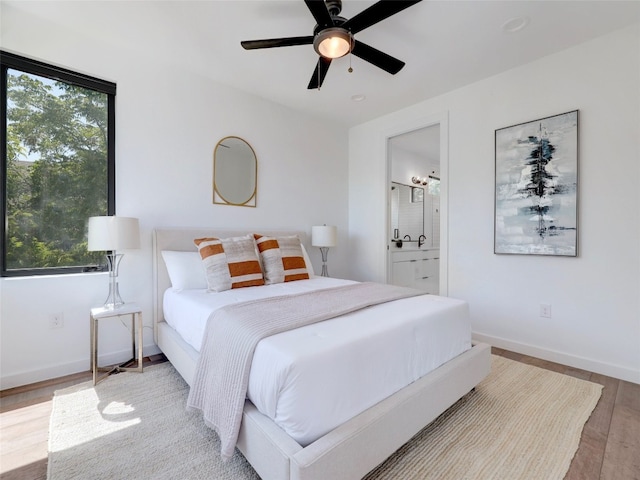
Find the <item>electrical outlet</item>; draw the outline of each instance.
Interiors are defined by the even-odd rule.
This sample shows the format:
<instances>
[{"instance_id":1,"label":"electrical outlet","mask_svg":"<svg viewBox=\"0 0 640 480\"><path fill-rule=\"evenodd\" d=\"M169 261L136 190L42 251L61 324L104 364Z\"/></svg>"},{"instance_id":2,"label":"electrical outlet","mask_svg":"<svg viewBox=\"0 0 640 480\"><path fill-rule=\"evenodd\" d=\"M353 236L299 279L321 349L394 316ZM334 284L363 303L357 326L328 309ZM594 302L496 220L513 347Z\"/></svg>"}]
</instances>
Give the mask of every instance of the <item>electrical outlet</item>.
<instances>
[{"instance_id":1,"label":"electrical outlet","mask_svg":"<svg viewBox=\"0 0 640 480\"><path fill-rule=\"evenodd\" d=\"M540 317L546 318L550 318L552 317L551 310L551 305L549 304L540 304Z\"/></svg>"},{"instance_id":2,"label":"electrical outlet","mask_svg":"<svg viewBox=\"0 0 640 480\"><path fill-rule=\"evenodd\" d=\"M49 317L49 324L51 329L55 329L62 328L64 325L64 318L63 313L54 313L56 314L51 314Z\"/></svg>"}]
</instances>

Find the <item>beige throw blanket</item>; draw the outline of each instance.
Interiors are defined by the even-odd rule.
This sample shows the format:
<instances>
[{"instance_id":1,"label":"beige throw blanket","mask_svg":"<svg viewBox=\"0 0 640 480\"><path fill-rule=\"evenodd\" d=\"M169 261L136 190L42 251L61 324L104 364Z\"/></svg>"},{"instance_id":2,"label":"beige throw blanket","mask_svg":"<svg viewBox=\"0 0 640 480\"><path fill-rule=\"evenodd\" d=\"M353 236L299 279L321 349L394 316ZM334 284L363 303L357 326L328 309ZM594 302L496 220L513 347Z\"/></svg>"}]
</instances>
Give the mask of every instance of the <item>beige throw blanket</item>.
<instances>
[{"instance_id":1,"label":"beige throw blanket","mask_svg":"<svg viewBox=\"0 0 640 480\"><path fill-rule=\"evenodd\" d=\"M240 427L254 349L261 339L282 332L332 318L370 306L394 300L424 294L418 290L376 283L359 283L300 294L283 296L245 302L221 308L212 315L208 322L193 382L187 403L187 408L202 410L205 423L219 434L221 442L221 456L228 459L233 455Z\"/></svg>"}]
</instances>

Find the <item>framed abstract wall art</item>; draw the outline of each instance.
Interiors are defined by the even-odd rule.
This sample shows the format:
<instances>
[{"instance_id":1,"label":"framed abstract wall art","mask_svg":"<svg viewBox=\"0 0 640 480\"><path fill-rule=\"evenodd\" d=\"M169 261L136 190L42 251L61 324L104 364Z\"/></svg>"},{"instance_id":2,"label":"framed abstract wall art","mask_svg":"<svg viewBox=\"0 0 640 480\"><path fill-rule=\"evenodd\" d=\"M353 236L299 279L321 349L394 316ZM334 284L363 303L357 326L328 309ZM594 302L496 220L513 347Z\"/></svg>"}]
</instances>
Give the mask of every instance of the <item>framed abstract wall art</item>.
<instances>
[{"instance_id":1,"label":"framed abstract wall art","mask_svg":"<svg viewBox=\"0 0 640 480\"><path fill-rule=\"evenodd\" d=\"M578 232L577 204L578 200L578 110L495 130L495 223L494 254L513 254L577 256Z\"/></svg>"}]
</instances>

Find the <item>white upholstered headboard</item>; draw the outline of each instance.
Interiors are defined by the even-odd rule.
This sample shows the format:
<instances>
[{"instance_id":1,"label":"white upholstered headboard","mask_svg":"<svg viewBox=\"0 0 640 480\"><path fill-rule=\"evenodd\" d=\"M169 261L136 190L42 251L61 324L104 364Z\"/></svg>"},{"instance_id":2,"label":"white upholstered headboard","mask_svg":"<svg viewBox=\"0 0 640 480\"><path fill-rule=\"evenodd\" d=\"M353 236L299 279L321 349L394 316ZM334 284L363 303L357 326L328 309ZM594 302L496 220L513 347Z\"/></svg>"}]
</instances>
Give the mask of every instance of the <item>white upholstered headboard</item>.
<instances>
[{"instance_id":1,"label":"white upholstered headboard","mask_svg":"<svg viewBox=\"0 0 640 480\"><path fill-rule=\"evenodd\" d=\"M157 323L164 320L163 309L163 294L171 285L167 270L161 252L165 250L180 251L198 251L193 241L196 238L209 237L226 238L256 233L264 235L275 236L298 235L308 252L307 233L303 231L287 230L270 230L266 231L261 229L251 230L229 230L200 227L164 227L154 229L153 234L153 257L152 261L153 269L152 289L153 295L153 312L154 338L157 343Z\"/></svg>"}]
</instances>

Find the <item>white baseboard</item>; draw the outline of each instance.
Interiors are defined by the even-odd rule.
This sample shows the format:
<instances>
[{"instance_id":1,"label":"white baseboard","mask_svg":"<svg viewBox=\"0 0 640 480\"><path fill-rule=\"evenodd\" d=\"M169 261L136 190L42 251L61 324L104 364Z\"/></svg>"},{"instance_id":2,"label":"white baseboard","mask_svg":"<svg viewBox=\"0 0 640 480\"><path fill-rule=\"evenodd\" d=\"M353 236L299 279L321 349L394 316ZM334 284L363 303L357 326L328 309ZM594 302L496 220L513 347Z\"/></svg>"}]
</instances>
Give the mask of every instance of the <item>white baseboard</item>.
<instances>
[{"instance_id":1,"label":"white baseboard","mask_svg":"<svg viewBox=\"0 0 640 480\"><path fill-rule=\"evenodd\" d=\"M640 370L636 370L622 366L573 355L532 345L522 343L499 337L483 334L475 331L472 336L473 340L489 344L496 347L565 365L616 378L634 383L640 384Z\"/></svg>"},{"instance_id":2,"label":"white baseboard","mask_svg":"<svg viewBox=\"0 0 640 480\"><path fill-rule=\"evenodd\" d=\"M52 379L90 370L90 358L70 362L51 365L44 368L26 371L15 374L5 376L0 379L0 390L4 390L12 388ZM128 349L99 356L98 365L113 365L128 360L131 356L131 349ZM154 344L143 346L144 357L161 353L160 349Z\"/></svg>"}]
</instances>

